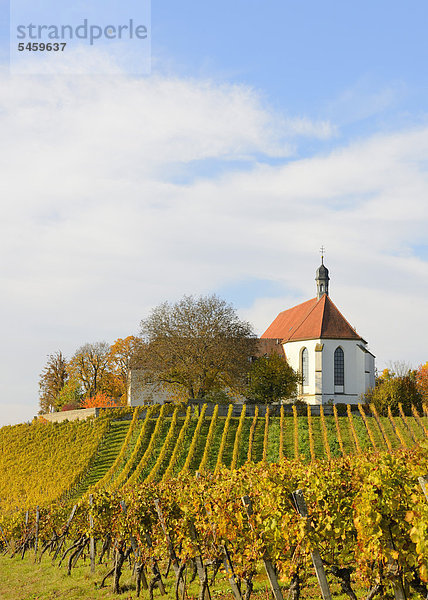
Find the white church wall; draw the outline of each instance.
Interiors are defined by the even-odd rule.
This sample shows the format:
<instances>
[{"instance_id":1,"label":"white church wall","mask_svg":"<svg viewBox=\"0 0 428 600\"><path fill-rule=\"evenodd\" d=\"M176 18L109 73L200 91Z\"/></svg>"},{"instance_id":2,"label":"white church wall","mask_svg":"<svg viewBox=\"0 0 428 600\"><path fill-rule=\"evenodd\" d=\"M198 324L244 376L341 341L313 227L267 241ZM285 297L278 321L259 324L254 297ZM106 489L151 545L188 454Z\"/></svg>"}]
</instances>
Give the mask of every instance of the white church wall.
<instances>
[{"instance_id":1,"label":"white church wall","mask_svg":"<svg viewBox=\"0 0 428 600\"><path fill-rule=\"evenodd\" d=\"M374 357L362 349L363 344L360 340L316 339L310 340L288 342L284 344L284 351L288 361L294 370L301 372L301 355L303 348L307 347L309 356L309 384L306 389L300 388L299 397L310 404L321 404L330 401L347 403L351 404L360 402L361 397L374 381ZM344 353L344 379L343 394L334 386L334 353L337 347L341 347Z\"/></svg>"},{"instance_id":2,"label":"white church wall","mask_svg":"<svg viewBox=\"0 0 428 600\"><path fill-rule=\"evenodd\" d=\"M362 395L365 391L365 354L358 346L359 341L351 340L322 340L324 345L323 350L323 402L325 403L332 399L336 402L353 403L357 403ZM344 380L343 393L338 392L335 388L334 381L334 356L335 350L340 346L344 353Z\"/></svg>"},{"instance_id":3,"label":"white church wall","mask_svg":"<svg viewBox=\"0 0 428 600\"><path fill-rule=\"evenodd\" d=\"M315 367L315 361L319 362L319 359L316 355L315 349L320 340L307 340L303 341L296 341L284 343L284 351L288 362L295 371L301 372L301 355L303 348L308 348L308 371L309 379L307 388L304 389L304 391L300 390L299 397L301 397L310 404L321 404L321 397L318 399L316 395L319 384L319 377Z\"/></svg>"},{"instance_id":4,"label":"white church wall","mask_svg":"<svg viewBox=\"0 0 428 600\"><path fill-rule=\"evenodd\" d=\"M375 357L368 351L365 355L365 368L366 390L375 386Z\"/></svg>"}]
</instances>

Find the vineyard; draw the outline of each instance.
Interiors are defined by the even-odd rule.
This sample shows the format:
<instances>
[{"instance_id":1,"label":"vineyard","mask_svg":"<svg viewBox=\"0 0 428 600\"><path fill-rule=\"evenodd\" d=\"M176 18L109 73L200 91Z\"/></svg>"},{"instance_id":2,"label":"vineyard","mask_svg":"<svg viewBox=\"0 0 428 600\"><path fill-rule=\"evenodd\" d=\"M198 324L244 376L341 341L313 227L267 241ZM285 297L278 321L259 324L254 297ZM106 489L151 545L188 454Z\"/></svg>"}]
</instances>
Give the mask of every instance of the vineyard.
<instances>
[{"instance_id":1,"label":"vineyard","mask_svg":"<svg viewBox=\"0 0 428 600\"><path fill-rule=\"evenodd\" d=\"M179 599L191 596L192 584L201 600L209 600L220 581L225 581L235 600L248 600L263 580L270 586L274 599L308 597L332 598L330 590L344 598L423 598L427 595L428 567L428 504L423 491L428 468L426 451L427 417L417 413L379 416L374 407L325 415L322 409L316 417L309 407L274 416L256 408L250 417L245 406L237 417L231 404L225 417L216 405L208 416L207 404L198 409L166 405L133 411L131 420L115 420L109 417L87 422L17 426L0 430L0 443L3 450L1 484L0 547L10 556L32 553L39 559L49 556L71 574L79 559L87 559L103 587L111 576L114 591L120 592L122 574L130 564L136 594L162 595L169 590ZM304 596L316 572L320 587L317 596ZM13 462L27 465L23 471L13 470Z\"/></svg>"}]
</instances>

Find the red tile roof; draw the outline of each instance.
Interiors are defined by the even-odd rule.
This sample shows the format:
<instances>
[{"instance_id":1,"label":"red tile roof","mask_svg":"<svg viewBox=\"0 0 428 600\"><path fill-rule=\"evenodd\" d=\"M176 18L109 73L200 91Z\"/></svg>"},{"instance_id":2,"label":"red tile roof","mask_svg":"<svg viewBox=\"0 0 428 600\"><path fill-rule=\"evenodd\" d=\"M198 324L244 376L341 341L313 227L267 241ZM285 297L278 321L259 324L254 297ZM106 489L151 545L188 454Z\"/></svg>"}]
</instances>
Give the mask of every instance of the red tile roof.
<instances>
[{"instance_id":1,"label":"red tile roof","mask_svg":"<svg viewBox=\"0 0 428 600\"><path fill-rule=\"evenodd\" d=\"M261 338L281 338L283 342L296 340L317 339L346 339L363 340L346 320L328 296L325 293L320 299L314 298L280 313L264 333Z\"/></svg>"},{"instance_id":2,"label":"red tile roof","mask_svg":"<svg viewBox=\"0 0 428 600\"><path fill-rule=\"evenodd\" d=\"M285 358L284 350L281 339L276 339L264 338L262 339L258 339L257 347L256 352L256 356L259 357L272 354L277 354L280 356Z\"/></svg>"}]
</instances>

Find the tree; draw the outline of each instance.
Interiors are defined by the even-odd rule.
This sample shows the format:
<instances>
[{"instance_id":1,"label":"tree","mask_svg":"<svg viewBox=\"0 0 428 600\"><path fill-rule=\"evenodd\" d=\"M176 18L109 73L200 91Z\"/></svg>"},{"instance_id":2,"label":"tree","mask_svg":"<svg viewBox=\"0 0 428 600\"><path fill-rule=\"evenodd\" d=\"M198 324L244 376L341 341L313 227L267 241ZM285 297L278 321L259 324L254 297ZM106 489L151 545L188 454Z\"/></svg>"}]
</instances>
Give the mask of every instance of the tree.
<instances>
[{"instance_id":1,"label":"tree","mask_svg":"<svg viewBox=\"0 0 428 600\"><path fill-rule=\"evenodd\" d=\"M412 371L412 367L410 363L400 360L395 361L390 361L386 364L388 364L388 368L383 371L384 373L388 373L393 377L395 376L400 377L404 377L408 375Z\"/></svg>"},{"instance_id":2,"label":"tree","mask_svg":"<svg viewBox=\"0 0 428 600\"><path fill-rule=\"evenodd\" d=\"M106 392L108 395L115 391L114 379L111 364L110 345L105 342L87 343L78 349L70 361L70 374L79 382L85 397L93 397L99 392Z\"/></svg>"},{"instance_id":3,"label":"tree","mask_svg":"<svg viewBox=\"0 0 428 600\"><path fill-rule=\"evenodd\" d=\"M64 410L66 408L69 410L74 410L80 408L80 404L82 399L82 391L80 383L74 376L69 377L66 383L59 394L58 403L60 410Z\"/></svg>"},{"instance_id":4,"label":"tree","mask_svg":"<svg viewBox=\"0 0 428 600\"><path fill-rule=\"evenodd\" d=\"M48 361L40 376L39 383L40 394L39 401L41 412L48 412L57 411L61 408L60 393L66 384L69 376L67 369L67 363L61 351L57 352L48 356Z\"/></svg>"},{"instance_id":5,"label":"tree","mask_svg":"<svg viewBox=\"0 0 428 600\"><path fill-rule=\"evenodd\" d=\"M248 397L266 404L282 400L288 399L296 395L299 376L292 368L284 358L274 352L269 355L257 358L252 364L249 372Z\"/></svg>"},{"instance_id":6,"label":"tree","mask_svg":"<svg viewBox=\"0 0 428 600\"><path fill-rule=\"evenodd\" d=\"M421 394L423 403L428 403L428 361L424 365L420 365L416 373L416 380L418 389Z\"/></svg>"},{"instance_id":7,"label":"tree","mask_svg":"<svg viewBox=\"0 0 428 600\"><path fill-rule=\"evenodd\" d=\"M250 324L239 319L234 308L229 304L215 295L199 296L185 296L174 304L166 302L153 309L148 318L141 321L141 332L144 344L140 354L141 365L154 382L160 382L169 386L182 398L203 398L209 393L220 389L243 390L249 366L249 357L255 354L256 340Z\"/></svg>"},{"instance_id":8,"label":"tree","mask_svg":"<svg viewBox=\"0 0 428 600\"><path fill-rule=\"evenodd\" d=\"M404 375L397 375L389 369L385 369L376 381L375 387L366 392L365 399L367 403L373 403L380 414L387 415L388 407L390 407L393 413L398 414L399 411L398 404L401 403L405 412L411 414L411 406L413 405L420 411L422 407L422 397L417 382L416 371L410 370Z\"/></svg>"},{"instance_id":9,"label":"tree","mask_svg":"<svg viewBox=\"0 0 428 600\"><path fill-rule=\"evenodd\" d=\"M139 352L141 352L142 344L142 339L134 336L129 336L124 339L119 338L112 344L110 351L110 361L116 381L116 385L119 392L123 399L125 404L127 403L127 399L128 381L130 370L135 367Z\"/></svg>"}]
</instances>

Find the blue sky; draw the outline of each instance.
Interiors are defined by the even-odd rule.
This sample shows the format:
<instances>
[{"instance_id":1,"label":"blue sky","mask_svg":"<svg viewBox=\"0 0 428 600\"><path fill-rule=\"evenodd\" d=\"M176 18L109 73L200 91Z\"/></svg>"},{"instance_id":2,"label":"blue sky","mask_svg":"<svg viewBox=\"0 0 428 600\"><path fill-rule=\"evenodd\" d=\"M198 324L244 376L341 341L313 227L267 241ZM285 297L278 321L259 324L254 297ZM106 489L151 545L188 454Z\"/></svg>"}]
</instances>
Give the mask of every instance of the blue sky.
<instances>
[{"instance_id":1,"label":"blue sky","mask_svg":"<svg viewBox=\"0 0 428 600\"><path fill-rule=\"evenodd\" d=\"M152 4L153 73L164 72L185 77L212 78L233 83L242 83L257 88L275 109L293 114L308 114L317 119L335 119L340 126L340 136L362 135L374 127L384 129L424 119L428 93L425 77L428 40L426 29L428 18L428 5L422 1L362 1L358 3L307 1L303 2L274 0L269 2L236 0L211 3L188 0L184 2L158 1ZM6 53L8 45L8 2L1 0L2 50ZM129 1L126 6L135 5L136 13L141 3Z\"/></svg>"},{"instance_id":2,"label":"blue sky","mask_svg":"<svg viewBox=\"0 0 428 600\"><path fill-rule=\"evenodd\" d=\"M8 259L1 265L3 332L11 341L0 357L0 394L10 423L30 419L37 411L37 380L48 354L60 349L69 357L81 344L138 334L139 322L155 304L189 293L217 293L231 301L261 334L279 311L314 296L320 245L326 245L332 299L376 353L380 369L391 360L405 360L415 366L426 361L428 270L428 81L428 5L425 1L393 2L272 1L152 2L152 73L142 77L119 71L116 76L93 75L93 69L109 63L109 56L93 49L63 57L72 67L78 64L88 71L80 76L10 76L8 72L8 3L0 0L0 129L2 220L0 227L0 251Z\"/></svg>"},{"instance_id":3,"label":"blue sky","mask_svg":"<svg viewBox=\"0 0 428 600\"><path fill-rule=\"evenodd\" d=\"M340 136L358 136L373 128L383 129L425 118L428 90L426 79L428 5L424 2L322 2L315 0L303 2L277 1L268 2L227 1L212 3L200 2L159 2L153 4L153 50L155 58L165 58L172 71L181 75L196 77L214 77L234 83L239 82L258 88L275 109L291 114L307 114L316 119L334 119L340 127Z\"/></svg>"}]
</instances>

